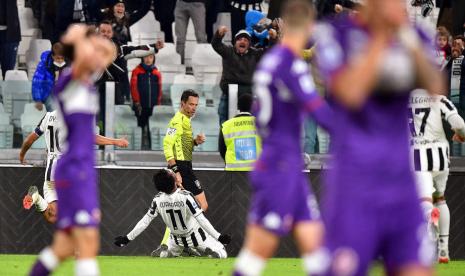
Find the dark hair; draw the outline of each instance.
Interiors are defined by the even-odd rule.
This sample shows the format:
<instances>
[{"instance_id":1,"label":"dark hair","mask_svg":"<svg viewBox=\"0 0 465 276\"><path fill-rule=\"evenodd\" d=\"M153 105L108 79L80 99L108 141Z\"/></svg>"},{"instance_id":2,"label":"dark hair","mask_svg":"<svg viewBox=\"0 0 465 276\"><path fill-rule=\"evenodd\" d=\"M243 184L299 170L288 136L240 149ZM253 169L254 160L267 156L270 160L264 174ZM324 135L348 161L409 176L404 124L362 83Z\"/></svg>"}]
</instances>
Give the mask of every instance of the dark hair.
<instances>
[{"instance_id":1,"label":"dark hair","mask_svg":"<svg viewBox=\"0 0 465 276\"><path fill-rule=\"evenodd\" d=\"M100 21L98 25L99 26L103 24L112 26L112 22L109 20L105 20L107 19Z\"/></svg>"},{"instance_id":2,"label":"dark hair","mask_svg":"<svg viewBox=\"0 0 465 276\"><path fill-rule=\"evenodd\" d=\"M166 169L163 169L154 174L153 179L152 179L156 189L161 192L168 193L166 194L171 194L173 191L175 187L175 182L174 178L170 172Z\"/></svg>"},{"instance_id":3,"label":"dark hair","mask_svg":"<svg viewBox=\"0 0 465 276\"><path fill-rule=\"evenodd\" d=\"M63 56L64 54L64 45L62 43L58 42L57 42L53 44L52 49L52 53L55 57L56 55Z\"/></svg>"},{"instance_id":4,"label":"dark hair","mask_svg":"<svg viewBox=\"0 0 465 276\"><path fill-rule=\"evenodd\" d=\"M465 36L461 35L456 35L454 38L454 40L462 40L465 44Z\"/></svg>"},{"instance_id":5,"label":"dark hair","mask_svg":"<svg viewBox=\"0 0 465 276\"><path fill-rule=\"evenodd\" d=\"M253 96L249 93L245 93L240 96L238 100L238 107L239 111L244 112L250 112L253 102Z\"/></svg>"},{"instance_id":6,"label":"dark hair","mask_svg":"<svg viewBox=\"0 0 465 276\"><path fill-rule=\"evenodd\" d=\"M308 0L289 0L283 4L281 12L282 18L285 24L291 28L296 28L301 27L309 21L307 20L312 20L314 17L314 12L312 4L310 4Z\"/></svg>"},{"instance_id":7,"label":"dark hair","mask_svg":"<svg viewBox=\"0 0 465 276\"><path fill-rule=\"evenodd\" d=\"M184 90L181 97L181 101L185 103L187 102L189 97L194 97L199 98L199 97L198 93L191 89L186 89L188 90Z\"/></svg>"}]
</instances>

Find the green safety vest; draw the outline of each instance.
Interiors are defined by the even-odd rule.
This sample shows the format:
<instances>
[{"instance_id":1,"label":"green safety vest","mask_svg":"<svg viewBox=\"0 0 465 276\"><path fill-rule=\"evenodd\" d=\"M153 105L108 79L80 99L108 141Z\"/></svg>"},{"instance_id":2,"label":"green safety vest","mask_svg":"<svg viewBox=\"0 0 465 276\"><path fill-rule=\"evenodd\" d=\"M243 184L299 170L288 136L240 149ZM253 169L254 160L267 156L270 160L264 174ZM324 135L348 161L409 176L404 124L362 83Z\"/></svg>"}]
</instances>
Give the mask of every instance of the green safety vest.
<instances>
[{"instance_id":1,"label":"green safety vest","mask_svg":"<svg viewBox=\"0 0 465 276\"><path fill-rule=\"evenodd\" d=\"M225 162L226 163L225 170L230 171L248 171L252 170L253 164L257 159L262 149L261 140L257 133L255 122L255 117L251 116L238 116L240 117L235 117L223 123L222 128L223 135L226 147Z\"/></svg>"}]
</instances>

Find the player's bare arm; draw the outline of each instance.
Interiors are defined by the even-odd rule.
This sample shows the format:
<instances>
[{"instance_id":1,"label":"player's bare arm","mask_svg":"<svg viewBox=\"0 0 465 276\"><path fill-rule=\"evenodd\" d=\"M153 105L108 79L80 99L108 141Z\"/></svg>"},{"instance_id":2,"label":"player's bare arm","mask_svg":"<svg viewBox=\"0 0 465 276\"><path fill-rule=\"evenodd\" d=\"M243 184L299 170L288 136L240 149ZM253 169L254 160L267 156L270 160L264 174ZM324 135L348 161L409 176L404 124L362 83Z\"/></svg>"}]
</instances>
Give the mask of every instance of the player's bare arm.
<instances>
[{"instance_id":1,"label":"player's bare arm","mask_svg":"<svg viewBox=\"0 0 465 276\"><path fill-rule=\"evenodd\" d=\"M100 135L96 135L96 139L95 143L98 145L113 145L119 147L124 148L128 147L129 143L126 138L119 138L121 139L116 138L112 138Z\"/></svg>"},{"instance_id":2,"label":"player's bare arm","mask_svg":"<svg viewBox=\"0 0 465 276\"><path fill-rule=\"evenodd\" d=\"M26 164L25 156L27 152L33 144L40 136L35 133L36 132L31 132L27 137L23 143L20 151L19 158L21 164Z\"/></svg>"}]
</instances>

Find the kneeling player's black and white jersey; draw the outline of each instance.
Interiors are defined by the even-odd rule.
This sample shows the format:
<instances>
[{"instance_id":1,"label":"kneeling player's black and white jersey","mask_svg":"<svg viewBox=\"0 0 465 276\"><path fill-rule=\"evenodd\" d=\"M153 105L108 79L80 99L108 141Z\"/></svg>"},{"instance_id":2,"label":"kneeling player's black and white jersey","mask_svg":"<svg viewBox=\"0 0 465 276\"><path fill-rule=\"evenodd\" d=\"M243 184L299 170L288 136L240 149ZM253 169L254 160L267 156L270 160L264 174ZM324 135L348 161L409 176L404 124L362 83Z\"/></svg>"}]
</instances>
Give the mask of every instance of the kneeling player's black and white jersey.
<instances>
[{"instance_id":1,"label":"kneeling player's black and white jersey","mask_svg":"<svg viewBox=\"0 0 465 276\"><path fill-rule=\"evenodd\" d=\"M409 124L411 135L411 145L415 169L417 171L441 171L449 169L449 145L444 130L443 123L443 119L447 121L455 131L465 134L465 123L458 113L452 102L448 100L445 96L435 95L430 95L424 90L418 89L411 93L409 108Z\"/></svg>"},{"instance_id":2,"label":"kneeling player's black and white jersey","mask_svg":"<svg viewBox=\"0 0 465 276\"><path fill-rule=\"evenodd\" d=\"M63 143L62 134L60 134L60 124L59 124L56 111L47 112L36 127L35 132L38 136L44 135L47 151L47 165L45 173L45 181L54 181L53 177L56 163L62 154L61 148L60 147Z\"/></svg>"},{"instance_id":3,"label":"kneeling player's black and white jersey","mask_svg":"<svg viewBox=\"0 0 465 276\"><path fill-rule=\"evenodd\" d=\"M148 211L127 236L129 240L134 240L138 235L144 231L155 217L159 215L170 230L174 240L177 245L185 247L197 246L206 240L205 231L212 237L217 240L220 235L205 217L202 210L198 205L192 193L187 191L178 189L173 194L160 193L155 196Z\"/></svg>"}]
</instances>

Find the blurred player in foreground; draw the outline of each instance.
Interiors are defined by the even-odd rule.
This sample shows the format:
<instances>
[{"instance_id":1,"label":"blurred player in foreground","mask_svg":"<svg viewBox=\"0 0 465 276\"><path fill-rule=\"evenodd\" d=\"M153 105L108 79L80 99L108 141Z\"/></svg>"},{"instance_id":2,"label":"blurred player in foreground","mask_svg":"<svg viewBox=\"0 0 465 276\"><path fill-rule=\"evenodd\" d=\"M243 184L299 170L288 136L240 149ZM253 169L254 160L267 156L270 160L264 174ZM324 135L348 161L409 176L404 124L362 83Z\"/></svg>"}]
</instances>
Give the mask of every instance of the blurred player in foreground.
<instances>
[{"instance_id":1,"label":"blurred player in foreground","mask_svg":"<svg viewBox=\"0 0 465 276\"><path fill-rule=\"evenodd\" d=\"M160 252L160 257L179 257L185 248L192 248L199 252L204 256L209 256L217 258L226 258L227 254L223 244L229 244L231 240L230 235L223 235L218 232L214 228L204 215L192 193L179 189L175 183L176 179L175 173L168 169L163 169L153 176L153 180L155 187L159 192L154 198L148 211L129 234L125 236L119 236L115 238L115 245L122 247L126 245L145 230L156 216L160 215L163 221L170 230L171 233L167 249Z\"/></svg>"},{"instance_id":2,"label":"blurred player in foreground","mask_svg":"<svg viewBox=\"0 0 465 276\"><path fill-rule=\"evenodd\" d=\"M465 142L465 123L462 117L458 113L452 102L448 100L446 96L431 96L424 90L419 89L412 92L410 100L410 107L409 120L411 135L411 142L413 154L415 174L417 178L417 187L419 194L423 211L426 218L429 222L429 227L434 241L439 234L438 247L438 259L439 263L449 263L449 254L448 245L450 221L450 212L445 199L444 194L449 173L449 143L444 132L443 119L447 121L455 133L453 140L460 142Z\"/></svg>"},{"instance_id":3,"label":"blurred player in foreground","mask_svg":"<svg viewBox=\"0 0 465 276\"><path fill-rule=\"evenodd\" d=\"M312 8L308 1L292 0L285 3L282 14L284 24L282 41L263 57L254 76L254 92L258 99L257 128L262 138L263 150L255 165L250 177L253 195L244 245L236 261L234 275L259 275L263 270L267 259L273 256L279 244L280 237L292 232L302 256L306 274L321 272L318 260L320 243L323 235L323 226L319 219L316 199L310 191L306 176L303 172L304 166L300 141L303 117L310 115L323 127L328 128L328 121L332 116L332 112L326 103L317 93L307 65L299 56L308 42L314 16Z\"/></svg>"},{"instance_id":4,"label":"blurred player in foreground","mask_svg":"<svg viewBox=\"0 0 465 276\"><path fill-rule=\"evenodd\" d=\"M47 151L47 160L45 174L45 178L43 186L43 197L40 195L36 186L29 187L28 193L23 200L23 208L30 209L34 204L37 211L43 214L45 220L50 223L56 223L57 203L57 197L55 189L54 172L57 163L62 154L60 145L64 143L63 132L59 127L60 125L57 119L57 111L47 112L41 120L34 131L30 133L23 143L19 157L21 164L26 164L25 155L32 145L36 141L44 134ZM100 145L113 145L124 148L128 146L128 141L125 139L115 139L99 135L95 135L95 144Z\"/></svg>"},{"instance_id":5,"label":"blurred player in foreground","mask_svg":"<svg viewBox=\"0 0 465 276\"><path fill-rule=\"evenodd\" d=\"M427 237L410 161L409 132L407 123L409 94L415 87L423 87L431 93L440 93L445 91L441 74L433 64L433 59L428 57L432 50L432 40L421 31L410 26L407 18L405 0L367 0L358 14L340 17L329 24L323 24L315 31L319 66L328 88L328 100L334 110L335 125L331 138L331 151L332 157L325 180L321 209L325 225L325 245L329 249L332 262L326 275L366 275L372 261L382 257L387 275L431 275L435 249Z\"/></svg>"},{"instance_id":6,"label":"blurred player in foreground","mask_svg":"<svg viewBox=\"0 0 465 276\"><path fill-rule=\"evenodd\" d=\"M98 96L93 83L93 76L105 69L114 58L116 53L114 46L107 40L97 35L93 29L83 25L72 25L61 40L67 50L67 56L73 60L70 70L64 71L57 83L54 92L55 98L58 102L58 121L66 139L62 148L63 152L55 171L55 181L58 198L58 214L55 233L51 247L47 247L39 253L39 257L29 274L34 276L48 275L58 267L60 263L69 257L76 256L75 269L75 275L100 275L96 258L99 248L99 228L100 214L98 197L97 176L94 168L95 162L95 154L94 150L95 136L94 132L95 116L98 110Z\"/></svg>"}]
</instances>

